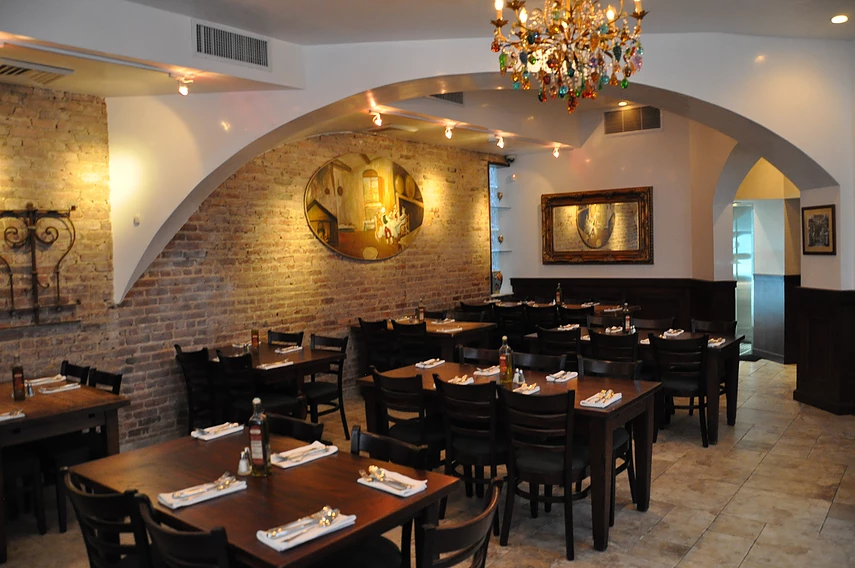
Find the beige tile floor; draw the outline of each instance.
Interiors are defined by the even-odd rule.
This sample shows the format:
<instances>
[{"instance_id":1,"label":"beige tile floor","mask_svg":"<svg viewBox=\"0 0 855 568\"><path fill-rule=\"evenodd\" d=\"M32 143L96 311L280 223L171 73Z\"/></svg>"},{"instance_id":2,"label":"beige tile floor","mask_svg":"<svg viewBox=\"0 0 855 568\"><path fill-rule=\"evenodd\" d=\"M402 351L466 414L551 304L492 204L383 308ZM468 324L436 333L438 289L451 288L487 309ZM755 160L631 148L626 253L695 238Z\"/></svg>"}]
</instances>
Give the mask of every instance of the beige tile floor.
<instances>
[{"instance_id":1,"label":"beige tile floor","mask_svg":"<svg viewBox=\"0 0 855 568\"><path fill-rule=\"evenodd\" d=\"M592 549L590 500L579 501L574 505L576 558L573 564L564 560L563 512L560 505L532 520L526 503L517 502L509 547L500 547L494 538L488 563L491 568L618 566L654 568L676 567L832 567L855 566L855 416L836 416L792 401L796 368L765 361L741 363L738 423L732 428L722 422L719 445L708 448L701 447L697 415L690 417L680 410L655 446L651 506L642 514L632 508L625 475L618 479L617 513L607 552L597 552ZM39 537L30 516L9 524L9 567L84 567L88 565L78 526L73 520L66 534L57 534L54 502L49 500L49 533ZM479 508L480 503L465 498L461 490L450 503L448 520L464 519ZM328 437L343 449L347 448L337 414L324 417ZM354 397L347 404L351 424L364 423L361 401ZM397 534L388 535L397 542Z\"/></svg>"}]
</instances>

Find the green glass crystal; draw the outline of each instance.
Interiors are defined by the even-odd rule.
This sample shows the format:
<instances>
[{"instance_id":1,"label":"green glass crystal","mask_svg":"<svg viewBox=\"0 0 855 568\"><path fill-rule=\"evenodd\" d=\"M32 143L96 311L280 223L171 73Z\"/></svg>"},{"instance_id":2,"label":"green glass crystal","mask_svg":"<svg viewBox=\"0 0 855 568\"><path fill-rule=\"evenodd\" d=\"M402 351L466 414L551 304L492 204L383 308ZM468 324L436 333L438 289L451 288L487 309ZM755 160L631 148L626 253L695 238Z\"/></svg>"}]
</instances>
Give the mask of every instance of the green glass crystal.
<instances>
[{"instance_id":1,"label":"green glass crystal","mask_svg":"<svg viewBox=\"0 0 855 568\"><path fill-rule=\"evenodd\" d=\"M532 54L532 55L529 56L529 63L533 65L534 64L537 62L536 56Z\"/></svg>"},{"instance_id":2,"label":"green glass crystal","mask_svg":"<svg viewBox=\"0 0 855 568\"><path fill-rule=\"evenodd\" d=\"M506 51L505 53L504 51L500 53L499 58L500 68L506 68L507 66L507 61L508 57Z\"/></svg>"},{"instance_id":3,"label":"green glass crystal","mask_svg":"<svg viewBox=\"0 0 855 568\"><path fill-rule=\"evenodd\" d=\"M628 79L624 78L620 83L620 86L625 89L629 86L629 82Z\"/></svg>"}]
</instances>

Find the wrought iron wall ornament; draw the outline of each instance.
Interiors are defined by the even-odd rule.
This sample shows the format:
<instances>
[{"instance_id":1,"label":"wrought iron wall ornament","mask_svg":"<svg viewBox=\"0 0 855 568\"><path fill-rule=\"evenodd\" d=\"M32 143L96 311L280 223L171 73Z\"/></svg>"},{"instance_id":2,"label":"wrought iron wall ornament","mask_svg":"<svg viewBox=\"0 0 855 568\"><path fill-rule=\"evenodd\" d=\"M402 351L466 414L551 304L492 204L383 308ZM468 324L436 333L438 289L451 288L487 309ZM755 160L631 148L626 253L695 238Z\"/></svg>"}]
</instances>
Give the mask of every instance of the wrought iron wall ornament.
<instances>
[{"instance_id":1,"label":"wrought iron wall ornament","mask_svg":"<svg viewBox=\"0 0 855 568\"><path fill-rule=\"evenodd\" d=\"M0 253L0 266L4 267L9 275L9 287L10 291L9 310L10 315L15 315L17 311L32 309L34 316L34 323L38 326L40 317L39 312L42 307L54 307L58 309L62 308L60 271L62 263L76 242L76 230L70 216L77 208L73 205L67 210L48 210L38 209L31 203L27 203L25 209L0 211L0 219L10 219L10 223L3 232L3 242L12 255L20 251L29 250L32 306L28 308L16 308L15 300L14 275L12 267L11 257ZM40 245L45 248L51 248L60 237L62 231L67 232L70 238L67 248L59 252L59 257L52 269L55 292L55 301L53 305L42 306L40 292L51 287L50 277L43 283L40 277L37 253Z\"/></svg>"}]
</instances>

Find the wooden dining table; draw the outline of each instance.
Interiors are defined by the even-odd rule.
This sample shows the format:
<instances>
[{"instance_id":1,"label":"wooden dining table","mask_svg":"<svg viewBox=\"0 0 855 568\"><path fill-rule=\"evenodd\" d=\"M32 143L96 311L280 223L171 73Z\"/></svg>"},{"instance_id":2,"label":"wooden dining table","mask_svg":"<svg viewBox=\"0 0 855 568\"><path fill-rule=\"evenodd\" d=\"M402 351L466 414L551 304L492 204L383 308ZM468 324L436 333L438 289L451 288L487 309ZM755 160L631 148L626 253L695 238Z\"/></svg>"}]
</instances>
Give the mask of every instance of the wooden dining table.
<instances>
[{"instance_id":1,"label":"wooden dining table","mask_svg":"<svg viewBox=\"0 0 855 568\"><path fill-rule=\"evenodd\" d=\"M290 381L295 381L297 388L300 388L305 376L326 371L332 363L343 362L347 354L337 351L322 349L314 349L304 346L299 350L286 353L276 353L277 349L288 348L286 346L261 342L257 348L248 347L246 352L242 346L231 345L218 347L210 351L210 355L214 361L218 350L227 356L237 356L249 351L252 356L253 366L257 373L258 380L263 384L275 384ZM265 365L272 365L288 360L291 364L266 368Z\"/></svg>"},{"instance_id":2,"label":"wooden dining table","mask_svg":"<svg viewBox=\"0 0 855 568\"><path fill-rule=\"evenodd\" d=\"M106 490L120 492L131 488L149 496L159 511L178 527L206 531L223 526L236 559L244 565L260 568L302 567L314 563L366 537L379 535L415 518L418 523L437 523L440 500L450 494L459 481L452 477L428 471L417 470L351 454L343 448L335 454L287 469L273 467L270 476L263 478L245 477L248 489L172 511L156 502L158 493L169 493L217 479L224 471L236 471L240 452L248 443L248 434L244 431L208 442L186 437L109 457L70 468L84 478ZM324 506L339 508L342 515L356 515L355 525L322 536L283 552L278 552L258 540L255 532L279 526L319 511ZM416 479L427 479L427 490L402 498L358 483L360 469L367 469L371 465L378 465ZM279 452L303 446L303 441L271 435L271 451Z\"/></svg>"},{"instance_id":3,"label":"wooden dining table","mask_svg":"<svg viewBox=\"0 0 855 568\"><path fill-rule=\"evenodd\" d=\"M26 417L0 422L0 449L99 427L104 443L104 449L107 455L119 454L119 431L118 410L130 405L130 399L96 388L85 386L73 390L41 395L39 388L62 386L64 382L33 386L35 394L22 401L13 401L11 383L0 384L0 414L22 409ZM7 557L6 540L5 508L0 506L0 562L5 562ZM0 488L3 487L2 451L0 451Z\"/></svg>"},{"instance_id":4,"label":"wooden dining table","mask_svg":"<svg viewBox=\"0 0 855 568\"><path fill-rule=\"evenodd\" d=\"M450 361L454 359L457 345L472 345L485 348L489 347L491 332L497 327L495 322L477 322L455 321L446 323L442 320L426 319L427 342L437 347L441 358ZM414 323L411 317L393 318L401 323ZM352 331L358 335L361 331L359 324L351 326ZM387 323L389 332L393 331L392 320Z\"/></svg>"},{"instance_id":5,"label":"wooden dining table","mask_svg":"<svg viewBox=\"0 0 855 568\"><path fill-rule=\"evenodd\" d=\"M739 374L739 347L745 336L729 336L717 334L706 334L712 337L719 337L725 340L722 345L708 348L706 380L708 393L719 393L719 385L723 382L726 401L726 417L728 425L732 426L736 423ZM720 396L708 396L707 401L707 423L708 439L710 444L717 444L719 431ZM639 351L639 358L652 366L654 362L652 349L649 343L649 335L660 335L663 330L638 329ZM590 337L588 329L582 325L581 330L583 355L590 352ZM537 333L532 333L525 336L525 340L530 347L531 352L537 353ZM672 339L687 339L701 337L705 334L685 331ZM604 329L595 329L602 333Z\"/></svg>"},{"instance_id":6,"label":"wooden dining table","mask_svg":"<svg viewBox=\"0 0 855 568\"><path fill-rule=\"evenodd\" d=\"M648 510L650 498L654 425L654 396L662 388L660 383L622 379L583 377L561 383L547 382L545 372L525 371L526 383L536 383L541 391L530 396L542 396L576 390L575 411L577 416L587 422L589 436L591 496L594 548L605 551L608 546L611 503L611 480L614 474L613 431L631 422L635 453L637 509L642 512ZM448 362L432 369L420 369L414 366L400 368L383 374L392 377L411 377L418 374L422 376L430 410L436 411L438 403L433 376L437 375L444 381L465 375L473 376L477 366ZM387 426L383 410L379 403L372 377L368 376L357 380L365 402L367 429L372 432L385 435ZM622 394L620 401L604 409L600 409L581 406L581 401L601 391L610 389ZM476 383L495 381L498 375L491 377L474 377Z\"/></svg>"}]
</instances>

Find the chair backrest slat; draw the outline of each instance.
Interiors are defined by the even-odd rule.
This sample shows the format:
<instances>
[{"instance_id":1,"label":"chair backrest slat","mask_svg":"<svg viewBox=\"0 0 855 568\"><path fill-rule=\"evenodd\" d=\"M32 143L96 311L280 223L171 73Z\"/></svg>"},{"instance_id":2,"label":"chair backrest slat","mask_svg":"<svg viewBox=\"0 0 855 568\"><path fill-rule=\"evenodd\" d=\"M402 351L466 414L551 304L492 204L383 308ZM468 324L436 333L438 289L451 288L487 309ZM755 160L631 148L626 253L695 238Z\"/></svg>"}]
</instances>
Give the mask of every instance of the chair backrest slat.
<instances>
[{"instance_id":1,"label":"chair backrest slat","mask_svg":"<svg viewBox=\"0 0 855 568\"><path fill-rule=\"evenodd\" d=\"M576 355L581 352L581 332L580 328L568 330L545 329L539 326L537 328L539 353L549 355L566 355L569 363L575 364Z\"/></svg>"},{"instance_id":2,"label":"chair backrest slat","mask_svg":"<svg viewBox=\"0 0 855 568\"><path fill-rule=\"evenodd\" d=\"M371 371L381 407L385 413L387 421L393 423L403 419L390 414L389 410L406 413L417 413L420 419L424 419L425 413L425 402L421 374L409 377L389 377L372 368Z\"/></svg>"},{"instance_id":3,"label":"chair backrest slat","mask_svg":"<svg viewBox=\"0 0 855 568\"><path fill-rule=\"evenodd\" d=\"M469 364L481 366L493 366L499 364L499 351L494 349L484 349L459 345L457 351L457 362L461 364Z\"/></svg>"},{"instance_id":4,"label":"chair backrest slat","mask_svg":"<svg viewBox=\"0 0 855 568\"><path fill-rule=\"evenodd\" d=\"M593 330L589 330L592 353L595 358L599 359L615 361L634 361L638 359L638 333L626 334L610 334L600 333Z\"/></svg>"},{"instance_id":5,"label":"chair backrest slat","mask_svg":"<svg viewBox=\"0 0 855 568\"><path fill-rule=\"evenodd\" d=\"M218 349L217 351L220 369L225 383L232 396L254 396L256 392L255 379L253 368L252 354L247 353L242 354L235 356L228 356Z\"/></svg>"},{"instance_id":6,"label":"chair backrest slat","mask_svg":"<svg viewBox=\"0 0 855 568\"><path fill-rule=\"evenodd\" d=\"M525 370L532 370L550 373L565 369L567 361L567 356L563 354L559 356L516 352L513 355L513 364L515 368L519 368Z\"/></svg>"},{"instance_id":7,"label":"chair backrest slat","mask_svg":"<svg viewBox=\"0 0 855 568\"><path fill-rule=\"evenodd\" d=\"M588 321L586 317L594 315L594 307L571 308L563 305L558 306L559 320L562 325L575 324L586 326Z\"/></svg>"},{"instance_id":8,"label":"chair backrest slat","mask_svg":"<svg viewBox=\"0 0 855 568\"><path fill-rule=\"evenodd\" d=\"M273 413L266 413L270 432L272 434L294 438L309 443L321 440L324 428L324 423L317 424L296 418Z\"/></svg>"},{"instance_id":9,"label":"chair backrest slat","mask_svg":"<svg viewBox=\"0 0 855 568\"><path fill-rule=\"evenodd\" d=\"M577 356L578 368L579 377L602 377L632 379L640 379L641 361L615 361L596 359L580 356Z\"/></svg>"},{"instance_id":10,"label":"chair backrest slat","mask_svg":"<svg viewBox=\"0 0 855 568\"><path fill-rule=\"evenodd\" d=\"M272 330L268 330L268 343L289 346L294 345L301 346L303 342L304 331L294 332L285 332Z\"/></svg>"},{"instance_id":11,"label":"chair backrest slat","mask_svg":"<svg viewBox=\"0 0 855 568\"><path fill-rule=\"evenodd\" d=\"M99 388L105 388L116 395L120 394L123 375L120 373L112 373L95 369L90 372L88 386Z\"/></svg>"},{"instance_id":12,"label":"chair backrest slat","mask_svg":"<svg viewBox=\"0 0 855 568\"><path fill-rule=\"evenodd\" d=\"M661 330L667 330L673 328L674 324L674 317L656 318L638 318L634 317L630 319L632 325L639 329Z\"/></svg>"},{"instance_id":13,"label":"chair backrest slat","mask_svg":"<svg viewBox=\"0 0 855 568\"><path fill-rule=\"evenodd\" d=\"M364 452L373 459L381 460L416 469L426 469L428 462L428 446L417 446L385 436L361 431L360 426L353 426L351 437L351 453L356 456Z\"/></svg>"},{"instance_id":14,"label":"chair backrest slat","mask_svg":"<svg viewBox=\"0 0 855 568\"><path fill-rule=\"evenodd\" d=\"M727 321L718 321L698 320L692 319L692 332L729 335L736 335L737 320Z\"/></svg>"}]
</instances>

